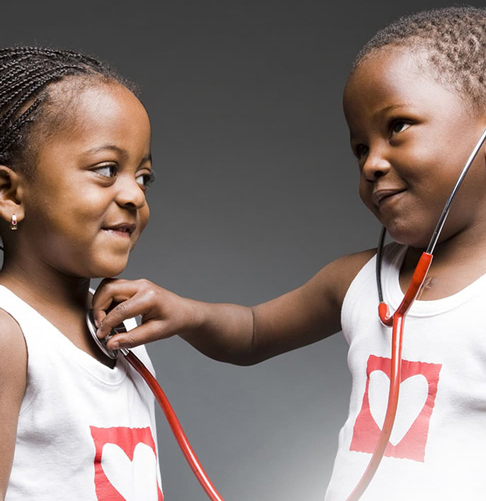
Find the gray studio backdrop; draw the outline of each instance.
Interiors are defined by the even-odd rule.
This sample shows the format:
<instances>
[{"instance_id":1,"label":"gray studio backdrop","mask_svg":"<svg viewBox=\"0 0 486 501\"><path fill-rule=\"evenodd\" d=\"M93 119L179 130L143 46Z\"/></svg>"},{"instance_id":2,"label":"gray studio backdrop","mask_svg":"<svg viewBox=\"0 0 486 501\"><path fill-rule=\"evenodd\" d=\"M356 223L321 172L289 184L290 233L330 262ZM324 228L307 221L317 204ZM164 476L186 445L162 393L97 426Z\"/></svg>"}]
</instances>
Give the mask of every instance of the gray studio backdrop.
<instances>
[{"instance_id":1,"label":"gray studio backdrop","mask_svg":"<svg viewBox=\"0 0 486 501\"><path fill-rule=\"evenodd\" d=\"M0 45L37 43L82 50L108 60L123 74L138 83L153 124L153 158L158 181L150 190L151 220L123 277L145 277L182 295L209 301L236 302L249 305L268 300L305 282L326 263L343 254L375 246L379 226L361 203L357 194L358 172L349 147L348 134L341 108L341 93L354 55L375 31L400 15L422 9L448 5L430 0L400 2L342 0L335 3L306 0L215 1L187 0L164 1L87 0L76 2L47 0L2 2ZM148 347L158 376L207 472L226 501L323 500L337 445L337 434L346 417L350 387L344 339L340 333L322 342L249 368L235 367L209 360L176 337ZM158 436L164 489L167 501L198 501L206 498L185 463L163 417L159 414Z\"/></svg>"}]
</instances>

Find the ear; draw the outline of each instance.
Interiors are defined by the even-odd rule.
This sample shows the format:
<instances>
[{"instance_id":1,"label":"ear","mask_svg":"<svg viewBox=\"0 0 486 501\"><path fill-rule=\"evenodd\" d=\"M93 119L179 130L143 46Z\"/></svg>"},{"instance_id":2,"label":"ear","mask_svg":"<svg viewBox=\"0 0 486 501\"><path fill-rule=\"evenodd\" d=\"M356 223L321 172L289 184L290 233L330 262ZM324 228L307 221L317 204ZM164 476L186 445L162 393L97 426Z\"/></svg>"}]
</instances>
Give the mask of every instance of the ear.
<instances>
[{"instance_id":1,"label":"ear","mask_svg":"<svg viewBox=\"0 0 486 501\"><path fill-rule=\"evenodd\" d=\"M23 203L22 204L24 191L23 184L24 177L6 166L0 164L0 217L9 223L14 213L19 222L23 220L25 213Z\"/></svg>"}]
</instances>

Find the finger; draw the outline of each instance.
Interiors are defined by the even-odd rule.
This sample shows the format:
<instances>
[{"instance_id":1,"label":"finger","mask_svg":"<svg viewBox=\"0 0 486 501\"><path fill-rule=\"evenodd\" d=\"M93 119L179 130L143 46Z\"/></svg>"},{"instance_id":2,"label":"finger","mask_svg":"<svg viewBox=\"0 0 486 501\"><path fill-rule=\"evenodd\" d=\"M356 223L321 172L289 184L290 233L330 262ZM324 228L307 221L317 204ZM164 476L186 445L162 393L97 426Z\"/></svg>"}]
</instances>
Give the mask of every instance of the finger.
<instances>
[{"instance_id":1,"label":"finger","mask_svg":"<svg viewBox=\"0 0 486 501\"><path fill-rule=\"evenodd\" d=\"M111 307L113 303L125 301L137 293L137 285L132 281L117 279L104 279L93 296L92 301L92 306L94 319L97 326L101 324L106 315L106 311Z\"/></svg>"},{"instance_id":2,"label":"finger","mask_svg":"<svg viewBox=\"0 0 486 501\"><path fill-rule=\"evenodd\" d=\"M137 294L121 302L105 315L102 319L97 332L98 337L103 337L112 331L112 329L121 324L124 320L135 317L139 315L143 315L148 312L151 306L151 302L146 299L143 294Z\"/></svg>"},{"instance_id":3,"label":"finger","mask_svg":"<svg viewBox=\"0 0 486 501\"><path fill-rule=\"evenodd\" d=\"M104 317L106 316L106 312L102 309L94 310L93 308L93 318L96 329L100 326L103 321Z\"/></svg>"},{"instance_id":4,"label":"finger","mask_svg":"<svg viewBox=\"0 0 486 501\"><path fill-rule=\"evenodd\" d=\"M160 321L151 321L124 333L118 333L108 340L107 345L108 348L114 350L121 348L131 348L172 335L168 331L164 332L167 328L167 323Z\"/></svg>"},{"instance_id":5,"label":"finger","mask_svg":"<svg viewBox=\"0 0 486 501\"><path fill-rule=\"evenodd\" d=\"M121 279L103 279L103 280L98 287L95 292L92 299L93 308L108 309L113 301L117 301L123 300L133 295L137 290L136 281L132 281Z\"/></svg>"}]
</instances>

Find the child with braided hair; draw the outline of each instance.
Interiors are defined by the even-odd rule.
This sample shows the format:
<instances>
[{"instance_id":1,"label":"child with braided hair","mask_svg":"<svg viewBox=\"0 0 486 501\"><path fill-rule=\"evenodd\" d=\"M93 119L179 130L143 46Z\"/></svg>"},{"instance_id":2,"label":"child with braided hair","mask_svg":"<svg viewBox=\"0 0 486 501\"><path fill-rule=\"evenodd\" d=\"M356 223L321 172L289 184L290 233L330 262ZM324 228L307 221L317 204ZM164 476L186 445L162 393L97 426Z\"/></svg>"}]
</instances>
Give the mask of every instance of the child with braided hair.
<instances>
[{"instance_id":1,"label":"child with braided hair","mask_svg":"<svg viewBox=\"0 0 486 501\"><path fill-rule=\"evenodd\" d=\"M90 277L116 277L123 269L150 216L145 193L152 179L149 118L131 85L103 63L77 52L35 47L13 47L0 50L0 232L4 249L4 261L0 276L0 337L3 355L0 367L0 499L45 501L128 499L163 500L157 454L153 396L143 380L124 360L113 361L100 352L89 333L85 319L91 304ZM146 351L141 347L136 353L151 368Z\"/></svg>"},{"instance_id":2,"label":"child with braided hair","mask_svg":"<svg viewBox=\"0 0 486 501\"><path fill-rule=\"evenodd\" d=\"M379 32L360 52L344 89L344 109L360 174L360 197L396 242L385 248L382 269L384 298L393 311L399 306L419 257L430 240L445 203L469 155L486 129L486 8L455 7L417 13L401 19ZM370 501L483 500L486 495L486 322L481 314L486 301L486 146L482 146L457 194L437 246L427 282L409 312L403 350L401 396L395 425L378 472L361 499ZM147 281L105 280L93 299L101 338L124 318L142 314L142 324L127 334L117 334L107 342L110 348L129 347L178 334L210 358L247 366L323 339L342 329L349 346L348 361L353 380L349 414L340 434L338 452L326 501L345 501L366 469L380 433L390 382L390 329L381 324L377 313L378 297L375 279L376 250L346 256L329 264L306 284L280 297L251 308L229 304L210 304L182 298ZM114 302L120 304L107 313Z\"/></svg>"}]
</instances>

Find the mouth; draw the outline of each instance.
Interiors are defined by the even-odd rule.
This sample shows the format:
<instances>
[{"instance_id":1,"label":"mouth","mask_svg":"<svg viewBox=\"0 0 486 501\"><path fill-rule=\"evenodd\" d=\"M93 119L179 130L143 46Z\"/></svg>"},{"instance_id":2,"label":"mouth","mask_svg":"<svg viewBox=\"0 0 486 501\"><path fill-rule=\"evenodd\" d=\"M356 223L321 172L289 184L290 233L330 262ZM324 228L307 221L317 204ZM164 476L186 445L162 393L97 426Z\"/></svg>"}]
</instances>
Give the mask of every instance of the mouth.
<instances>
[{"instance_id":1,"label":"mouth","mask_svg":"<svg viewBox=\"0 0 486 501\"><path fill-rule=\"evenodd\" d=\"M136 228L136 224L123 223L119 223L121 224L112 225L102 228L102 230L112 234L118 236L125 238L129 238L134 232Z\"/></svg>"},{"instance_id":2,"label":"mouth","mask_svg":"<svg viewBox=\"0 0 486 501\"><path fill-rule=\"evenodd\" d=\"M385 203L394 199L399 195L406 191L405 189L401 188L402 189L394 188L383 189L375 190L372 194L372 200L375 206L379 208Z\"/></svg>"}]
</instances>

